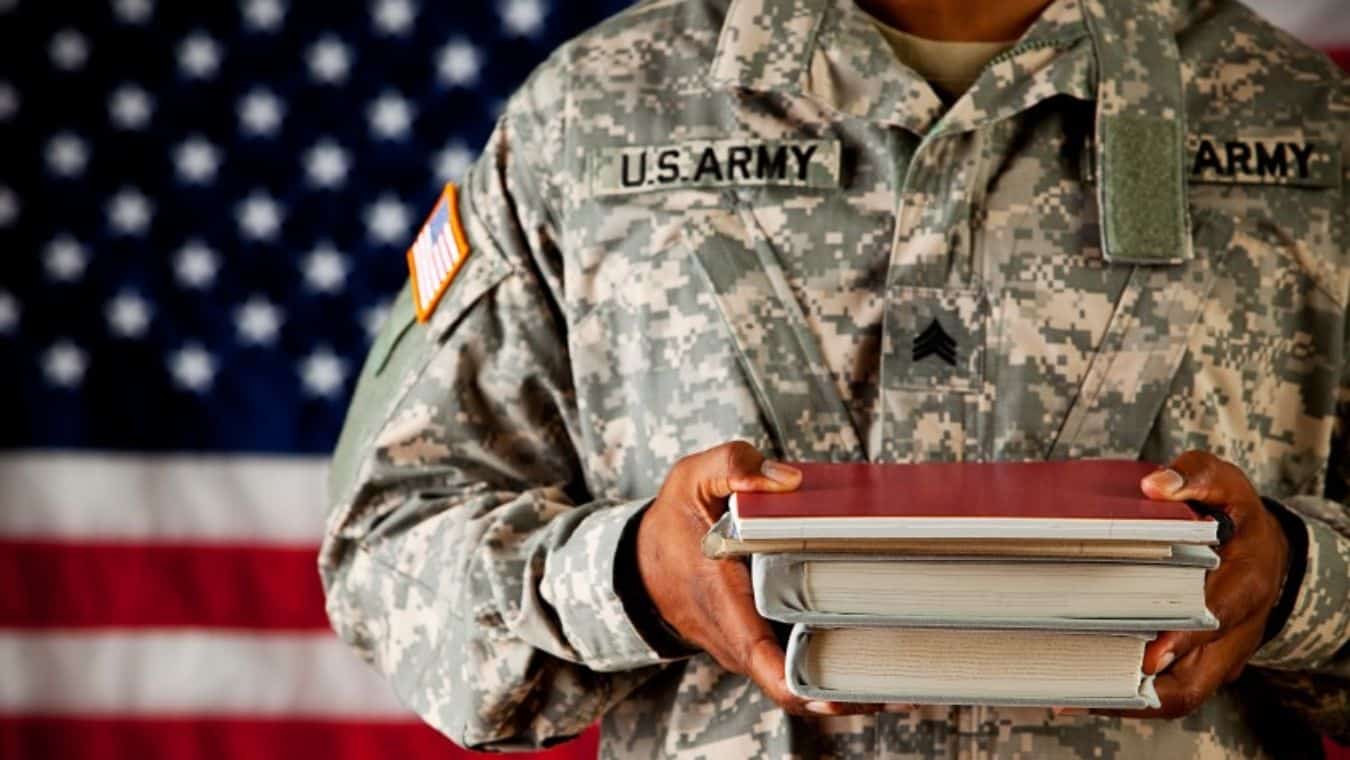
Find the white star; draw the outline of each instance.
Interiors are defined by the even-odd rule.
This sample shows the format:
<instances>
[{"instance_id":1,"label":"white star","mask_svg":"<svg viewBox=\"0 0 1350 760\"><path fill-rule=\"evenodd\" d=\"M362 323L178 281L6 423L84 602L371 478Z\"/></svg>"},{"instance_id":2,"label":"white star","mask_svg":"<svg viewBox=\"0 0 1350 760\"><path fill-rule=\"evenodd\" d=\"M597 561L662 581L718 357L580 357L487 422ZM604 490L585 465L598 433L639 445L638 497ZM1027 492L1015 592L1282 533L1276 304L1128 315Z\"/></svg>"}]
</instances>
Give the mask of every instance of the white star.
<instances>
[{"instance_id":1,"label":"white star","mask_svg":"<svg viewBox=\"0 0 1350 760\"><path fill-rule=\"evenodd\" d=\"M147 22L154 11L153 1L149 0L115 0L113 5L115 14L119 20L125 23L137 25Z\"/></svg>"},{"instance_id":2,"label":"white star","mask_svg":"<svg viewBox=\"0 0 1350 760\"><path fill-rule=\"evenodd\" d=\"M255 295L235 310L236 328L241 342L254 345L269 345L275 342L283 320L281 310L261 296Z\"/></svg>"},{"instance_id":3,"label":"white star","mask_svg":"<svg viewBox=\"0 0 1350 760\"><path fill-rule=\"evenodd\" d=\"M287 9L285 4L279 0L246 0L242 11L248 26L259 31L272 32L280 28Z\"/></svg>"},{"instance_id":4,"label":"white star","mask_svg":"<svg viewBox=\"0 0 1350 760\"><path fill-rule=\"evenodd\" d=\"M299 371L305 391L311 395L332 398L342 389L347 372L346 363L329 349L325 347L319 347L301 362Z\"/></svg>"},{"instance_id":5,"label":"white star","mask_svg":"<svg viewBox=\"0 0 1350 760\"><path fill-rule=\"evenodd\" d=\"M407 138L414 115L414 109L410 102L392 91L386 91L369 105L367 115L373 133L377 139L397 140Z\"/></svg>"},{"instance_id":6,"label":"white star","mask_svg":"<svg viewBox=\"0 0 1350 760\"><path fill-rule=\"evenodd\" d=\"M9 227L18 218L20 210L20 204L16 193L6 186L0 186L0 228Z\"/></svg>"},{"instance_id":7,"label":"white star","mask_svg":"<svg viewBox=\"0 0 1350 760\"><path fill-rule=\"evenodd\" d=\"M377 337L385 322L391 305L387 300L365 308L360 317L360 321L368 339L372 340Z\"/></svg>"},{"instance_id":8,"label":"white star","mask_svg":"<svg viewBox=\"0 0 1350 760\"><path fill-rule=\"evenodd\" d=\"M541 30L547 11L541 0L506 0L498 7L505 28L508 33L519 36L532 36Z\"/></svg>"},{"instance_id":9,"label":"white star","mask_svg":"<svg viewBox=\"0 0 1350 760\"><path fill-rule=\"evenodd\" d=\"M87 267L88 255L83 245L69 235L60 235L49 242L44 251L44 267L49 277L59 282L71 282L81 278Z\"/></svg>"},{"instance_id":10,"label":"white star","mask_svg":"<svg viewBox=\"0 0 1350 760\"><path fill-rule=\"evenodd\" d=\"M194 240L187 243L176 253L174 266L176 277L184 286L195 289L204 289L213 283L219 268L218 258L214 251L199 241Z\"/></svg>"},{"instance_id":11,"label":"white star","mask_svg":"<svg viewBox=\"0 0 1350 760\"><path fill-rule=\"evenodd\" d=\"M460 182L466 175L474 162L474 154L463 142L453 141L439 152L434 159L436 175L441 184L449 182Z\"/></svg>"},{"instance_id":12,"label":"white star","mask_svg":"<svg viewBox=\"0 0 1350 760\"><path fill-rule=\"evenodd\" d=\"M49 45L49 55L55 67L68 71L73 71L82 67L87 61L89 54L89 45L84 36L74 29L63 29L54 34Z\"/></svg>"},{"instance_id":13,"label":"white star","mask_svg":"<svg viewBox=\"0 0 1350 760\"><path fill-rule=\"evenodd\" d=\"M82 382L88 363L87 354L70 340L60 340L48 348L43 357L43 371L50 384L73 389Z\"/></svg>"},{"instance_id":14,"label":"white star","mask_svg":"<svg viewBox=\"0 0 1350 760\"><path fill-rule=\"evenodd\" d=\"M18 324L21 310L18 301L9 293L5 291L0 291L0 334L8 334L13 333Z\"/></svg>"},{"instance_id":15,"label":"white star","mask_svg":"<svg viewBox=\"0 0 1350 760\"><path fill-rule=\"evenodd\" d=\"M148 92L135 84L122 84L109 97L109 113L114 125L122 129L135 130L145 127L151 117L155 104Z\"/></svg>"},{"instance_id":16,"label":"white star","mask_svg":"<svg viewBox=\"0 0 1350 760\"><path fill-rule=\"evenodd\" d=\"M75 177L83 173L88 161L88 150L85 142L75 134L63 131L56 134L48 141L45 153L46 161L52 173L58 176L68 178Z\"/></svg>"},{"instance_id":17,"label":"white star","mask_svg":"<svg viewBox=\"0 0 1350 760\"><path fill-rule=\"evenodd\" d=\"M236 217L242 237L248 240L265 241L272 241L279 232L283 218L283 210L279 203L264 191L256 190L236 206Z\"/></svg>"},{"instance_id":18,"label":"white star","mask_svg":"<svg viewBox=\"0 0 1350 760\"><path fill-rule=\"evenodd\" d=\"M339 39L331 34L326 34L311 46L308 52L308 64L312 77L322 83L337 84L346 80L351 64L351 55L347 46Z\"/></svg>"},{"instance_id":19,"label":"white star","mask_svg":"<svg viewBox=\"0 0 1350 760\"><path fill-rule=\"evenodd\" d=\"M255 88L240 100L237 109L238 116L245 132L263 136L271 136L276 132L285 114L285 106L277 96L264 88Z\"/></svg>"},{"instance_id":20,"label":"white star","mask_svg":"<svg viewBox=\"0 0 1350 760\"><path fill-rule=\"evenodd\" d=\"M180 70L188 77L198 79L208 79L215 75L220 65L222 52L219 44L205 32L197 31L185 38L178 48L178 62Z\"/></svg>"},{"instance_id":21,"label":"white star","mask_svg":"<svg viewBox=\"0 0 1350 760\"><path fill-rule=\"evenodd\" d=\"M208 184L214 180L220 163L219 150L209 142L198 136L181 143L176 149L174 159L178 176L185 182L191 184Z\"/></svg>"},{"instance_id":22,"label":"white star","mask_svg":"<svg viewBox=\"0 0 1350 760\"><path fill-rule=\"evenodd\" d=\"M410 29L417 13L417 7L409 0L377 0L372 10L372 16L376 30L383 34L401 36L407 33Z\"/></svg>"},{"instance_id":23,"label":"white star","mask_svg":"<svg viewBox=\"0 0 1350 760\"><path fill-rule=\"evenodd\" d=\"M150 305L146 300L132 293L121 293L107 304L105 315L112 332L119 336L127 338L138 338L144 335L148 327L152 313Z\"/></svg>"},{"instance_id":24,"label":"white star","mask_svg":"<svg viewBox=\"0 0 1350 760\"><path fill-rule=\"evenodd\" d=\"M452 86L470 86L478 81L482 65L482 59L479 50L465 39L454 39L443 46L438 53L438 76L443 83Z\"/></svg>"},{"instance_id":25,"label":"white star","mask_svg":"<svg viewBox=\"0 0 1350 760\"><path fill-rule=\"evenodd\" d=\"M377 243L390 244L405 242L408 235L408 229L412 221L408 207L391 194L384 194L373 204L366 207L364 214L364 220L369 238Z\"/></svg>"},{"instance_id":26,"label":"white star","mask_svg":"<svg viewBox=\"0 0 1350 760\"><path fill-rule=\"evenodd\" d=\"M146 232L154 212L153 202L137 189L128 187L120 190L110 199L107 210L109 224L116 233L128 235L141 235Z\"/></svg>"},{"instance_id":27,"label":"white star","mask_svg":"<svg viewBox=\"0 0 1350 760\"><path fill-rule=\"evenodd\" d=\"M322 293L334 293L340 291L344 284L348 271L348 265L343 255L330 244L322 243L305 257L301 264L304 279L309 288Z\"/></svg>"},{"instance_id":28,"label":"white star","mask_svg":"<svg viewBox=\"0 0 1350 760\"><path fill-rule=\"evenodd\" d=\"M347 153L342 147L330 139L322 139L307 152L305 158L305 170L311 183L322 188L336 188L344 184L350 163Z\"/></svg>"},{"instance_id":29,"label":"white star","mask_svg":"<svg viewBox=\"0 0 1350 760\"><path fill-rule=\"evenodd\" d=\"M175 384L186 390L197 393L202 393L208 390L212 384L217 370L215 358L197 343L189 343L171 355L168 362Z\"/></svg>"},{"instance_id":30,"label":"white star","mask_svg":"<svg viewBox=\"0 0 1350 760\"><path fill-rule=\"evenodd\" d=\"M16 89L8 82L0 82L0 121L8 121L12 119L19 109L20 98Z\"/></svg>"}]
</instances>

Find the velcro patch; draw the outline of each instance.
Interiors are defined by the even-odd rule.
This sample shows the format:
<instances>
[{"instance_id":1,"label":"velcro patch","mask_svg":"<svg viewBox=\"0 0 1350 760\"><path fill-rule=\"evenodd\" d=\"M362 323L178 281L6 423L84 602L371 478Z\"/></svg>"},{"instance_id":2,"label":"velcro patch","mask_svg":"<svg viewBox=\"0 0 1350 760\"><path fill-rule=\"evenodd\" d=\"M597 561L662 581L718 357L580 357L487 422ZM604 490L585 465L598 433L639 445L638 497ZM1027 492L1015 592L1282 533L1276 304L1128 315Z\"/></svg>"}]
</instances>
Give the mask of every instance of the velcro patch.
<instances>
[{"instance_id":1,"label":"velcro patch","mask_svg":"<svg viewBox=\"0 0 1350 760\"><path fill-rule=\"evenodd\" d=\"M1286 137L1275 136L1222 137L1209 134L1188 136L1188 175L1191 183L1219 184L1260 184L1324 188L1339 187L1342 175L1340 146L1332 142L1310 141L1296 135Z\"/></svg>"},{"instance_id":2,"label":"velcro patch","mask_svg":"<svg viewBox=\"0 0 1350 760\"><path fill-rule=\"evenodd\" d=\"M623 146L598 149L589 156L590 186L594 196L613 196L668 189L737 186L779 186L833 188L840 185L840 143L833 140L754 140L728 139L649 146Z\"/></svg>"},{"instance_id":3,"label":"velcro patch","mask_svg":"<svg viewBox=\"0 0 1350 760\"><path fill-rule=\"evenodd\" d=\"M419 322L426 322L469 254L470 250L460 217L457 187L453 183L447 184L413 244L407 252L415 311Z\"/></svg>"}]
</instances>

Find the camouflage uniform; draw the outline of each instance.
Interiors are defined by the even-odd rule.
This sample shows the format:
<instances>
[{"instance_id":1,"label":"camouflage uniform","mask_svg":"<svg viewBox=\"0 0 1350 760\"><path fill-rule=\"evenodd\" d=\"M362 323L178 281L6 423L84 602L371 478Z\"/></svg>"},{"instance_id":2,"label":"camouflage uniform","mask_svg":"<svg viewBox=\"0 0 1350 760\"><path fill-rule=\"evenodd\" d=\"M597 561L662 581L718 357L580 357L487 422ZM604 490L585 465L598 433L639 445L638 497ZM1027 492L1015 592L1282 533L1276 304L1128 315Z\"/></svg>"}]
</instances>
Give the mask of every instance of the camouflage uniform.
<instances>
[{"instance_id":1,"label":"camouflage uniform","mask_svg":"<svg viewBox=\"0 0 1350 760\"><path fill-rule=\"evenodd\" d=\"M649 0L562 47L513 98L459 202L473 250L427 324L415 323L406 290L368 358L332 472L333 507L321 563L333 625L431 725L464 746L499 749L546 745L575 735L601 716L604 757L1076 757L1296 756L1317 746L1302 718L1320 715L1322 730L1345 731L1350 514L1346 512L1350 263L1341 155L1350 149L1350 86L1333 65L1230 1L1059 0L949 108L894 56L870 20L847 0ZM785 459L901 461L1137 457L1159 462L1196 447L1236 462L1261 492L1301 515L1300 575L1290 616L1242 679L1179 722L1051 715L1048 710L929 706L906 714L812 720L786 717L747 679L726 673L710 657L657 651L618 590L636 569L615 557L623 536L679 456L737 438ZM913 352L912 340L935 321L955 344L953 362Z\"/></svg>"}]
</instances>

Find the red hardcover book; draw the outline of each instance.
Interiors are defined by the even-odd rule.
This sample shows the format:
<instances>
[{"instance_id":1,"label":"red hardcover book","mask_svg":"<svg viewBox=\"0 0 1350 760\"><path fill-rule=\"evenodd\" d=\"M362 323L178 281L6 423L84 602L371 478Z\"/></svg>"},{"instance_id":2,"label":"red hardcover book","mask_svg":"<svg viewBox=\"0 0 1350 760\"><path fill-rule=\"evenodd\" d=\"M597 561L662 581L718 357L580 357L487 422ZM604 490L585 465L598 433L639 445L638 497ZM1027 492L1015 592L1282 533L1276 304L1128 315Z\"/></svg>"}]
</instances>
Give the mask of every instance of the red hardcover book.
<instances>
[{"instance_id":1,"label":"red hardcover book","mask_svg":"<svg viewBox=\"0 0 1350 760\"><path fill-rule=\"evenodd\" d=\"M879 464L857 463L790 463L805 474L800 488L790 493L737 493L730 502L737 536L742 539L877 539L881 538L1159 541L1174 543L1217 543L1217 522L1197 514L1184 503L1152 501L1142 496L1139 480L1158 468L1150 463L1121 460L1054 461L1056 462Z\"/></svg>"}]
</instances>

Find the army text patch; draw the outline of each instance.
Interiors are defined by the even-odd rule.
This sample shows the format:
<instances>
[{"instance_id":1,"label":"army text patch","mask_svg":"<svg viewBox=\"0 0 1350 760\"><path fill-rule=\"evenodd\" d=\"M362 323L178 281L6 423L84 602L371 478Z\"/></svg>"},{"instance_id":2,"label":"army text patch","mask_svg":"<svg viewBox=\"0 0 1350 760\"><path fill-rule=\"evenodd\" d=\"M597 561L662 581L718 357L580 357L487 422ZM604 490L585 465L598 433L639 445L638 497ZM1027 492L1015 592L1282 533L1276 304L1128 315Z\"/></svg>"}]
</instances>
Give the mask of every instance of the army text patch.
<instances>
[{"instance_id":1,"label":"army text patch","mask_svg":"<svg viewBox=\"0 0 1350 760\"><path fill-rule=\"evenodd\" d=\"M840 144L832 140L775 140L763 141L730 139L714 141L697 141L655 146L628 146L599 149L591 155L589 168L592 193L597 196L612 196L667 189L770 185L822 188L838 187L840 183Z\"/></svg>"},{"instance_id":2,"label":"army text patch","mask_svg":"<svg viewBox=\"0 0 1350 760\"><path fill-rule=\"evenodd\" d=\"M466 259L470 250L460 217L457 187L453 184L447 184L413 244L407 252L415 311L419 321L427 322L438 302Z\"/></svg>"},{"instance_id":3,"label":"army text patch","mask_svg":"<svg viewBox=\"0 0 1350 760\"><path fill-rule=\"evenodd\" d=\"M1191 183L1226 184L1264 184L1324 188L1339 186L1342 168L1339 146L1333 143L1306 140L1299 137L1247 137L1229 138L1203 134L1190 136L1188 140L1188 175Z\"/></svg>"}]
</instances>

